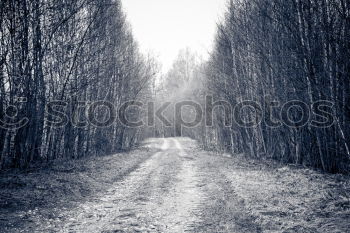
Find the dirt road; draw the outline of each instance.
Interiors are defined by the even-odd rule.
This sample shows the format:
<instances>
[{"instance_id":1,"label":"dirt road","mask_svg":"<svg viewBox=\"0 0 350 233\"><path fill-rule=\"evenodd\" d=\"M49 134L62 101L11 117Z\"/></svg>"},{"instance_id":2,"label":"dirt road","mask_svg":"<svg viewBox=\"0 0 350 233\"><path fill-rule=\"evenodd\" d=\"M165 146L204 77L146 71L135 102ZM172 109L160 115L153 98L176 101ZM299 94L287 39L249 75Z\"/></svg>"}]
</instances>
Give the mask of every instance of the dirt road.
<instances>
[{"instance_id":1,"label":"dirt road","mask_svg":"<svg viewBox=\"0 0 350 233\"><path fill-rule=\"evenodd\" d=\"M144 232L279 232L345 232L349 225L346 213L340 214L332 208L323 207L322 211L318 211L326 201L323 197L335 186L332 182L328 188L323 185L328 181L325 177L307 170L300 170L294 171L287 167L277 168L269 168L261 164L228 157L211 154L200 149L193 140L182 138L168 138L164 139L151 139L145 142L144 148L149 148L156 152L125 176L112 184L104 191L90 197L73 208L68 208L60 211L49 219L44 219L38 214L33 214L30 218L31 224L16 230L11 228L11 232Z\"/></svg>"},{"instance_id":2,"label":"dirt road","mask_svg":"<svg viewBox=\"0 0 350 233\"><path fill-rule=\"evenodd\" d=\"M219 171L210 171L210 167L205 166L192 140L181 138L169 138L165 139L151 139L146 142L146 147L161 149L122 180L112 185L108 191L81 204L76 208L62 212L58 218L38 224L34 230L40 232L197 232L203 232L206 228L210 233L216 225L209 226L210 222L204 221L211 218L213 208L209 208L212 200L222 195L216 191L234 194L233 190L218 175ZM230 232L236 227L233 221L227 224L225 231ZM248 221L246 225L249 232L256 226ZM240 213L240 218L245 214ZM235 214L229 217L234 218Z\"/></svg>"}]
</instances>

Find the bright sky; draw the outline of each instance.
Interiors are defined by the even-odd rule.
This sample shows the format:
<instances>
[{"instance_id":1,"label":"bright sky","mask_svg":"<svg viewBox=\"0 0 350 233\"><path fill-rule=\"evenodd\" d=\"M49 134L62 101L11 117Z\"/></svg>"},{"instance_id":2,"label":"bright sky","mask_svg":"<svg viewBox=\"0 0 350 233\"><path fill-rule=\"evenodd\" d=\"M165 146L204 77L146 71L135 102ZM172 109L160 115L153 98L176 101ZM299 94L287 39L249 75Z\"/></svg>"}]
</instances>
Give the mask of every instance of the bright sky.
<instances>
[{"instance_id":1,"label":"bright sky","mask_svg":"<svg viewBox=\"0 0 350 233\"><path fill-rule=\"evenodd\" d=\"M227 0L122 0L124 9L127 15L127 19L132 26L134 35L140 46L142 53L150 53L156 56L158 60L162 63L162 71L165 72L170 68L180 49L188 47L195 51L205 59L208 57L208 53L211 49L216 30L216 23L222 18L225 8Z\"/></svg>"}]
</instances>

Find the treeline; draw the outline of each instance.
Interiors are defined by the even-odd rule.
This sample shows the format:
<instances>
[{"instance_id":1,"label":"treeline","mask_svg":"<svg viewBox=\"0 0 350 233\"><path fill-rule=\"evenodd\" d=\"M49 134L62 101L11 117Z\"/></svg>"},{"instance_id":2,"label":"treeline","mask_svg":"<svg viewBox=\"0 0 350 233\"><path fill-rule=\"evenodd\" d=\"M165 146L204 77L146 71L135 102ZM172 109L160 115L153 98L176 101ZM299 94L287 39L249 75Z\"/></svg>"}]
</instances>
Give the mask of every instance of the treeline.
<instances>
[{"instance_id":1,"label":"treeline","mask_svg":"<svg viewBox=\"0 0 350 233\"><path fill-rule=\"evenodd\" d=\"M156 123L153 129L147 131L153 134L154 137L177 137L182 136L194 138L199 134L198 127L182 127L182 130L176 127L177 124L182 124L178 121L193 122L197 112L193 110L193 106L185 106L188 101L197 103L202 107L204 107L205 93L206 93L205 80L203 69L205 65L202 59L188 47L179 51L178 55L173 63L172 67L162 77L158 82L155 93L155 105L156 109L165 110L160 113L166 119L156 119ZM176 111L176 105L183 103L180 111ZM204 121L200 124L203 125Z\"/></svg>"},{"instance_id":2,"label":"treeline","mask_svg":"<svg viewBox=\"0 0 350 233\"><path fill-rule=\"evenodd\" d=\"M268 127L264 122L253 128L229 127L224 127L223 111L217 111L216 117L217 121L213 129L206 133L206 137L202 141L206 147L217 146L221 149L234 153L240 153L261 158L271 158L288 163L301 164L318 168L331 172L340 172L349 171L350 147L350 41L350 4L348 0L234 0L229 3L224 20L219 24L215 42L215 47L208 63L206 72L208 92L215 96L215 100L225 100L233 106L242 100L253 100L263 105L266 101L266 96L282 105L291 100L299 100L310 106L318 100L326 100L333 103L334 124L330 127L325 128L305 126L301 127L289 127L283 126L275 128ZM254 112L246 111L246 120L252 119ZM291 118L298 122L299 114L291 114ZM280 117L278 112L271 112L275 120Z\"/></svg>"},{"instance_id":3,"label":"treeline","mask_svg":"<svg viewBox=\"0 0 350 233\"><path fill-rule=\"evenodd\" d=\"M107 127L97 127L91 124L83 124L86 120L86 106L96 101L108 101L117 108L126 101L144 100L150 96L150 81L155 73L153 61L141 55L122 11L120 0L1 0L0 7L0 114L1 119L0 138L0 169L11 167L26 167L37 161L47 161L64 158L79 158L90 155L101 155L130 148L140 139L140 129L128 128L118 121ZM108 118L108 111L103 106L95 111L97 122L102 122ZM56 122L63 119L70 119L60 128L48 122ZM55 113L56 117L52 117L48 110ZM52 102L57 104L48 109ZM64 112L67 118L57 112Z\"/></svg>"}]
</instances>

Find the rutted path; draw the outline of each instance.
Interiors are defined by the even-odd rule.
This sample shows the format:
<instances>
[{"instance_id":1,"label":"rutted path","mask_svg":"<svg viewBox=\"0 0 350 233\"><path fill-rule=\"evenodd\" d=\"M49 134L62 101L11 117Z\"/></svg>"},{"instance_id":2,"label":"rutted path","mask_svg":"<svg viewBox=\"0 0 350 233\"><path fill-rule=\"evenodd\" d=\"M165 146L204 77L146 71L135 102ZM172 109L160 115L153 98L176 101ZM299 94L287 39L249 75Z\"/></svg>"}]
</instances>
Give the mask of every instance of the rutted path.
<instances>
[{"instance_id":1,"label":"rutted path","mask_svg":"<svg viewBox=\"0 0 350 233\"><path fill-rule=\"evenodd\" d=\"M1 222L6 220L7 214L0 215L0 232L79 232L84 233L117 232L194 232L207 233L224 232L230 233L253 232L348 232L349 224L348 192L350 185L348 177L324 175L307 169L295 169L248 160L238 155L231 157L203 151L197 145L195 141L185 138L168 138L164 139L150 139L138 150L126 154L124 158L119 156L107 158L111 166L105 165L95 171L96 175L107 167L111 169L108 178L114 175L110 173L119 163L136 154L146 153L146 158L135 166L128 166L127 172L115 181L103 185L104 189L79 201L71 208L46 208L30 211L23 215L26 221L19 226L1 228ZM52 213L52 216L42 215L45 211ZM114 158L119 159L117 164L112 162Z\"/></svg>"},{"instance_id":2,"label":"rutted path","mask_svg":"<svg viewBox=\"0 0 350 233\"><path fill-rule=\"evenodd\" d=\"M62 213L66 221L60 221L54 222L47 226L43 225L41 231L79 232L179 232L192 231L194 226L199 225L200 206L203 202L203 195L200 189L200 182L201 178L195 165L195 156L185 151L181 143L182 139L171 138L169 139L154 139L149 141L149 146L161 147L161 151L155 154L136 170L132 172L123 180L113 185L107 193L88 202L82 204L73 210Z\"/></svg>"}]
</instances>

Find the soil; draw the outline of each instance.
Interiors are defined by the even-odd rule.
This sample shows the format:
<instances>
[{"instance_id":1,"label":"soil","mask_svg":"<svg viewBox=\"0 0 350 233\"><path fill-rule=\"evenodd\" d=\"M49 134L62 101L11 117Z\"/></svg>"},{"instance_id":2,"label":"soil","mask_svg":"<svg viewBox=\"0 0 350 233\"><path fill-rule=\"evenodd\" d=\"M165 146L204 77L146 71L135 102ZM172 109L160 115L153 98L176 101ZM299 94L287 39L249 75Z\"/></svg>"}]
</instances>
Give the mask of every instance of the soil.
<instances>
[{"instance_id":1,"label":"soil","mask_svg":"<svg viewBox=\"0 0 350 233\"><path fill-rule=\"evenodd\" d=\"M350 226L350 180L348 176L325 174L309 169L247 159L241 155L230 156L203 151L193 140L186 138L149 139L136 150L126 153L82 160L61 162L48 168L24 172L9 172L0 175L0 232L231 232L349 232Z\"/></svg>"}]
</instances>

